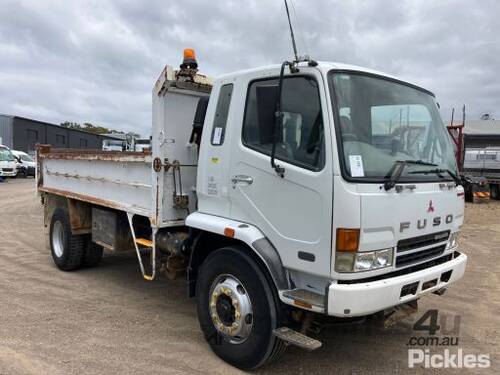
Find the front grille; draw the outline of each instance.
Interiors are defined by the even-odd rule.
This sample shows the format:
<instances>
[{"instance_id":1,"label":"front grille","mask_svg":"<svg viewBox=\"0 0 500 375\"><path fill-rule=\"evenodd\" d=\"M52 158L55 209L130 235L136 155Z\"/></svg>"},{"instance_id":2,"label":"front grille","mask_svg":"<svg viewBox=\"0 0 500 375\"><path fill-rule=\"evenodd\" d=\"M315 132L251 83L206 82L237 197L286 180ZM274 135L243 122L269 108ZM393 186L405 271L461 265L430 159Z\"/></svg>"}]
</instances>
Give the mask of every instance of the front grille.
<instances>
[{"instance_id":1,"label":"front grille","mask_svg":"<svg viewBox=\"0 0 500 375\"><path fill-rule=\"evenodd\" d=\"M396 261L396 267L400 267L408 265L414 263L426 260L442 254L445 250L446 244L442 244L444 245L439 246L408 254L402 255L397 256Z\"/></svg>"},{"instance_id":2,"label":"front grille","mask_svg":"<svg viewBox=\"0 0 500 375\"><path fill-rule=\"evenodd\" d=\"M3 172L13 172L13 168L3 168L3 170L2 168Z\"/></svg>"},{"instance_id":3,"label":"front grille","mask_svg":"<svg viewBox=\"0 0 500 375\"><path fill-rule=\"evenodd\" d=\"M397 246L397 251L398 253L407 251L415 249L426 246L432 245L437 243L442 242L448 239L450 234L450 230L410 238L399 240Z\"/></svg>"}]
</instances>

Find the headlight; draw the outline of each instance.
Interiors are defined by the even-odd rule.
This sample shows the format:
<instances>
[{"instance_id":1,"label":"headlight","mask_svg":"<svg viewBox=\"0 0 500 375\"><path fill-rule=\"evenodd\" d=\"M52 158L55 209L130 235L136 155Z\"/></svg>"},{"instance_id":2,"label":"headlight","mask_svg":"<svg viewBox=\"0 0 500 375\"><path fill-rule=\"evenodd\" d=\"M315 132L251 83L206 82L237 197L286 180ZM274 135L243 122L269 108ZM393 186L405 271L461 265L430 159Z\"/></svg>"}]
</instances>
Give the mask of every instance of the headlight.
<instances>
[{"instance_id":1,"label":"headlight","mask_svg":"<svg viewBox=\"0 0 500 375\"><path fill-rule=\"evenodd\" d=\"M387 249L383 250L380 250L376 252L375 251L375 255L374 264L375 268L380 268L387 267L392 265L392 261L393 249Z\"/></svg>"},{"instance_id":2,"label":"headlight","mask_svg":"<svg viewBox=\"0 0 500 375\"><path fill-rule=\"evenodd\" d=\"M455 247L458 246L458 236L459 232L456 232L451 234L447 244L446 247L447 250Z\"/></svg>"},{"instance_id":3,"label":"headlight","mask_svg":"<svg viewBox=\"0 0 500 375\"><path fill-rule=\"evenodd\" d=\"M360 271L366 271L371 270L375 261L375 252L368 252L366 253L359 253L355 254L354 270L355 272Z\"/></svg>"},{"instance_id":4,"label":"headlight","mask_svg":"<svg viewBox=\"0 0 500 375\"><path fill-rule=\"evenodd\" d=\"M344 253L340 252L336 254L335 268L337 272L360 272L373 270L391 266L393 258L393 249L389 248L376 251L368 252Z\"/></svg>"}]
</instances>

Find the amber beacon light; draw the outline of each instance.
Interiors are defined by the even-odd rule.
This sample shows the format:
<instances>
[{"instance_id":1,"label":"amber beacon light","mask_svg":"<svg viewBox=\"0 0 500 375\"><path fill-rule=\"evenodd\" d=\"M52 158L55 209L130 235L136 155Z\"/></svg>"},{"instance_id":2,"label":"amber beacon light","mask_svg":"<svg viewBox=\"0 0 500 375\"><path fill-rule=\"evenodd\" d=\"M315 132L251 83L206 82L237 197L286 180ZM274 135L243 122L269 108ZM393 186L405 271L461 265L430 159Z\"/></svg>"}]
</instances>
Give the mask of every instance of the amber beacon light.
<instances>
[{"instance_id":1,"label":"amber beacon light","mask_svg":"<svg viewBox=\"0 0 500 375\"><path fill-rule=\"evenodd\" d=\"M196 59L195 50L190 48L185 48L183 54L183 62L181 65L181 69L197 69L197 63Z\"/></svg>"}]
</instances>

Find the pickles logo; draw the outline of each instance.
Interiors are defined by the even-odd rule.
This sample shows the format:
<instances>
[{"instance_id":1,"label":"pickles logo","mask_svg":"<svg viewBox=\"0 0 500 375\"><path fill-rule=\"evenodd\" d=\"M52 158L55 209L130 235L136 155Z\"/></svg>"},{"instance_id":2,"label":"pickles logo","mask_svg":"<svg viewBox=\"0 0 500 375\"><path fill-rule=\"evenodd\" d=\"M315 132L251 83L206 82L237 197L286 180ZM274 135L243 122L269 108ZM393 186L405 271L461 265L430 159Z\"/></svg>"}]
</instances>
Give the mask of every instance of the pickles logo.
<instances>
[{"instance_id":1,"label":"pickles logo","mask_svg":"<svg viewBox=\"0 0 500 375\"><path fill-rule=\"evenodd\" d=\"M489 354L464 354L462 349L458 348L457 352L451 351L448 349L444 349L443 353L431 353L429 349L410 349L408 352L408 364L409 368L413 368L417 365L422 365L426 368L489 368L491 364Z\"/></svg>"},{"instance_id":2,"label":"pickles logo","mask_svg":"<svg viewBox=\"0 0 500 375\"><path fill-rule=\"evenodd\" d=\"M427 334L411 336L407 343L408 348L408 368L420 367L429 368L489 368L491 365L490 354L480 354L464 353L463 349L459 347L459 338L461 319L460 315L451 315L439 314L438 310L428 310L414 323L413 330L416 332L424 332ZM435 350L435 349L446 347L441 351Z\"/></svg>"}]
</instances>

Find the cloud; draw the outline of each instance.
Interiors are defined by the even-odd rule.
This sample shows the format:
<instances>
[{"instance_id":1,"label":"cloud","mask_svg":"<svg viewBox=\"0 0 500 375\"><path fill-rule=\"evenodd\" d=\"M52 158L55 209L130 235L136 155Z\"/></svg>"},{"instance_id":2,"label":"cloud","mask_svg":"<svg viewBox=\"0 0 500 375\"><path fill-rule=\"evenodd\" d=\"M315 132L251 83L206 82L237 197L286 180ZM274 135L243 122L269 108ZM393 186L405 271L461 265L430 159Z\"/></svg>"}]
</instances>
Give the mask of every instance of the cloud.
<instances>
[{"instance_id":1,"label":"cloud","mask_svg":"<svg viewBox=\"0 0 500 375\"><path fill-rule=\"evenodd\" d=\"M291 45L282 0L253 0L241 1L219 0L214 2L190 0L178 1L103 0L75 1L49 0L43 1L18 1L4 0L0 9L0 48L2 55L0 62L0 112L30 117L57 123L65 121L91 122L122 130L138 130L146 136L151 126L151 89L164 64L179 65L183 47L196 48L201 71L213 76L245 68L279 62L291 56ZM500 41L497 36L496 27L500 3L490 0L472 3L464 0L429 2L415 0L391 1L364 1L294 0L292 10L299 50L319 60L341 61L379 70L414 81L435 92L441 105L443 117L449 118L452 106L459 108L466 103L470 119L486 112L500 116L500 87L497 76L500 66Z\"/></svg>"}]
</instances>

